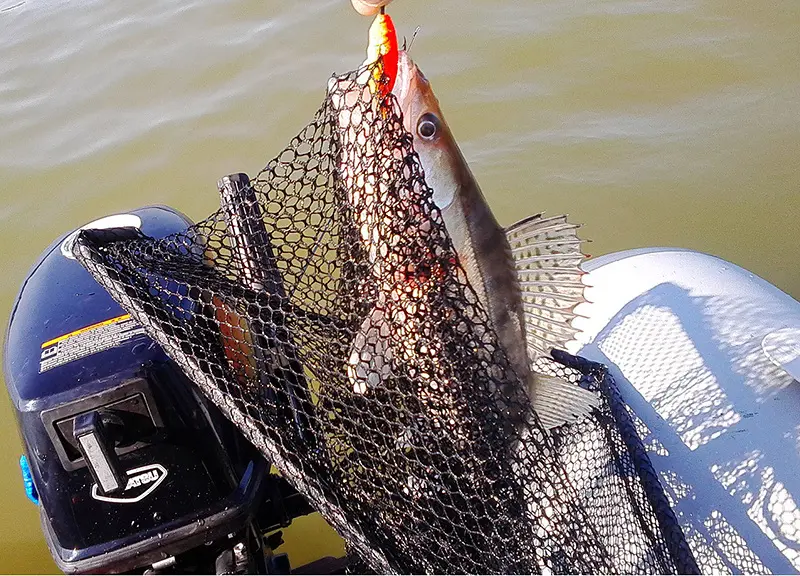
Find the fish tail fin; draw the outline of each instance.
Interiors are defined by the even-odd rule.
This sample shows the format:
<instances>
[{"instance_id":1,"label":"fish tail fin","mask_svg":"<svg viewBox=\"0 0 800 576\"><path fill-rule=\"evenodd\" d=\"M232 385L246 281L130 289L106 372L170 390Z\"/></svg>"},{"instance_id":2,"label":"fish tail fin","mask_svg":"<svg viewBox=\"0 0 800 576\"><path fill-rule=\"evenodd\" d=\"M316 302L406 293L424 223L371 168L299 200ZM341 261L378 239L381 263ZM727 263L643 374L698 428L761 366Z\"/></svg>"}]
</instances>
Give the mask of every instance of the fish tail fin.
<instances>
[{"instance_id":1,"label":"fish tail fin","mask_svg":"<svg viewBox=\"0 0 800 576\"><path fill-rule=\"evenodd\" d=\"M583 272L579 266L586 257L581 250L582 241L577 234L579 226L568 222L566 215L544 218L542 213L525 219L507 228L505 232L511 249L511 256L514 260L523 307L525 334L531 362L542 355L548 356L552 348L564 348L567 342L573 339L578 331L571 323L576 316L575 308L586 300L584 294L585 286L582 282Z\"/></svg>"},{"instance_id":2,"label":"fish tail fin","mask_svg":"<svg viewBox=\"0 0 800 576\"><path fill-rule=\"evenodd\" d=\"M572 422L580 421L592 411L600 406L600 396L596 393L582 388L560 378L536 373L532 373L530 377L530 384L532 403L533 408L536 412L543 427L550 429Z\"/></svg>"}]
</instances>

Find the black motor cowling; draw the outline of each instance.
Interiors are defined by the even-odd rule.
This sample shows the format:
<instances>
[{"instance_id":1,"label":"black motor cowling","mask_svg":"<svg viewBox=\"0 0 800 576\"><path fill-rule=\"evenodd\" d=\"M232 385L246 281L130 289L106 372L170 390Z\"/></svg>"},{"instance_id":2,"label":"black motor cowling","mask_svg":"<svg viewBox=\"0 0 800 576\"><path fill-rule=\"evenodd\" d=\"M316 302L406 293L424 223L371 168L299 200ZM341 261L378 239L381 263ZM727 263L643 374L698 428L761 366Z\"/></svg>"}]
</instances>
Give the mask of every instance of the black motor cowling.
<instances>
[{"instance_id":1,"label":"black motor cowling","mask_svg":"<svg viewBox=\"0 0 800 576\"><path fill-rule=\"evenodd\" d=\"M269 474L269 465L212 404L206 401L166 355L70 255L75 232L54 242L31 269L14 305L5 345L5 380L14 405L34 487L39 499L42 527L55 562L64 572L106 572L175 570L184 561L183 571L268 571L263 561L261 535L253 520L271 499L270 514L263 529L287 524L292 516L310 512L300 504L288 514L275 503L291 492L281 480ZM90 228L133 227L154 238L184 230L191 223L185 216L167 207L149 207L91 223ZM243 553L250 546L255 554Z\"/></svg>"}]
</instances>

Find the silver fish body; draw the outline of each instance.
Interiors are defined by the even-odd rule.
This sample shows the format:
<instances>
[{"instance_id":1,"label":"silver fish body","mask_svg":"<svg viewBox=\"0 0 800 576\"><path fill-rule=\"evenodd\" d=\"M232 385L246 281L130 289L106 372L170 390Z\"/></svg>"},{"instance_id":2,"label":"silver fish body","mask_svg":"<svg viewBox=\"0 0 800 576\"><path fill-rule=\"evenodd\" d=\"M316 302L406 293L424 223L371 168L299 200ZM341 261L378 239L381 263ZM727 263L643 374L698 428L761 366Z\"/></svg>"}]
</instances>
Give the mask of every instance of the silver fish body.
<instances>
[{"instance_id":1,"label":"silver fish body","mask_svg":"<svg viewBox=\"0 0 800 576\"><path fill-rule=\"evenodd\" d=\"M550 428L582 418L600 403L597 395L557 378L538 373L532 367L536 359L571 340L576 331L571 324L577 304L583 301L580 264L583 258L575 226L568 223L565 217L543 218L539 215L527 218L504 230L498 223L453 136L427 79L405 51L401 51L393 92L402 110L405 128L414 136L414 146L424 170L426 183L432 189L434 202L440 210L461 265L486 312L515 373L527 386L533 405L543 425Z\"/></svg>"}]
</instances>

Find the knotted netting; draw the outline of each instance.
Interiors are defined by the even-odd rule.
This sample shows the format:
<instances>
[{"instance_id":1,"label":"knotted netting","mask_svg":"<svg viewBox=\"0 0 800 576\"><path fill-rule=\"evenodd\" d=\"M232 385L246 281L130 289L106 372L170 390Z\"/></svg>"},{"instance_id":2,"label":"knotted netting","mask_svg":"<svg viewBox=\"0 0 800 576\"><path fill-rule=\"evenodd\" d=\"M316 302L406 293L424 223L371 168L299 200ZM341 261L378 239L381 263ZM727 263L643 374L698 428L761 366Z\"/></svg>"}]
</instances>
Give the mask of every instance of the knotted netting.
<instances>
[{"instance_id":1,"label":"knotted netting","mask_svg":"<svg viewBox=\"0 0 800 576\"><path fill-rule=\"evenodd\" d=\"M697 570L669 509L660 511L656 478L646 479L647 463L630 443L606 380L592 370L553 361L539 368L596 390L605 400L589 419L548 432L538 423L525 387L515 375L455 253L394 98L370 87L363 69L331 80L326 98L314 118L252 181L240 174L221 180L221 209L183 232L161 239L148 238L136 229L84 230L74 245L75 256L240 430L314 506L343 537L364 570L387 573L661 573Z\"/></svg>"}]
</instances>

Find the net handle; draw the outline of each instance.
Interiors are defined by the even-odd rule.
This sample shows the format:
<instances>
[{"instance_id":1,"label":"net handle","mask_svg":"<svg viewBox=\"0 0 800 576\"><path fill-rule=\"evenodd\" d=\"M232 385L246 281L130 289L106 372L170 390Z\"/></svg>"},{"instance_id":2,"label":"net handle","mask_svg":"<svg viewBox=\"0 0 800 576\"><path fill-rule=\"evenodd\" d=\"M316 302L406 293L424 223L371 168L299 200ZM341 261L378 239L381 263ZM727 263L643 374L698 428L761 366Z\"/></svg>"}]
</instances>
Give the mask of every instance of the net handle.
<instances>
[{"instance_id":1,"label":"net handle","mask_svg":"<svg viewBox=\"0 0 800 576\"><path fill-rule=\"evenodd\" d=\"M225 176L218 181L222 212L226 220L232 243L234 258L245 286L257 292L264 292L283 301L287 299L282 277L273 250L270 236L266 228L262 209L248 175L244 173L236 173ZM307 448L315 448L317 443L310 424L310 412L313 408L309 389L297 351L286 325L274 314L271 325L250 326L258 343L253 349L259 375L263 378L275 373L280 380L279 385L283 392L281 400L288 402L297 431Z\"/></svg>"}]
</instances>

